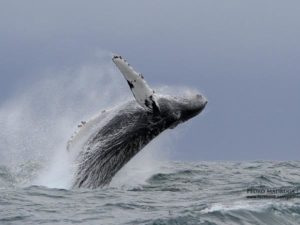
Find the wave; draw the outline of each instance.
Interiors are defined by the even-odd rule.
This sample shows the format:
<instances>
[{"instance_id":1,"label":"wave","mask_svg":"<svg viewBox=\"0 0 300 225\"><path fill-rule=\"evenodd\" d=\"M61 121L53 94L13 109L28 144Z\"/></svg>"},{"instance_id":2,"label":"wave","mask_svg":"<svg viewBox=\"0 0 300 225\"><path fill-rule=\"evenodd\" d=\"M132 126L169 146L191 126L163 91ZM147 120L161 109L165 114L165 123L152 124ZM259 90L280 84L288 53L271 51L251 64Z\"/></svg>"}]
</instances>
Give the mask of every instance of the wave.
<instances>
[{"instance_id":1,"label":"wave","mask_svg":"<svg viewBox=\"0 0 300 225\"><path fill-rule=\"evenodd\" d=\"M269 175L273 173L276 163L252 162L257 169L246 169L249 163L223 162L174 162L168 161L158 165L155 171L151 169L153 160L149 165L148 179L144 180L145 173L135 181L131 174L131 169L136 170L141 167L128 166L116 181L115 185L98 189L64 189L36 186L20 187L17 180L23 177L34 177L35 172L40 165L35 162L29 162L21 168L14 171L6 167L0 167L0 182L2 186L0 204L7 209L0 213L0 222L6 221L28 223L44 223L48 224L59 223L75 223L91 224L101 222L107 224L245 224L300 224L300 204L296 195L292 198L268 199L247 199L247 189L256 183L256 179L262 175L268 177L269 186L254 186L258 188L298 188L296 179L292 185L293 178L281 174L275 178ZM296 167L285 164L281 169L296 173ZM279 178L284 186L274 186ZM121 179L133 179L133 185L129 185L127 181ZM57 221L52 221L54 213ZM42 213L43 217L35 216ZM16 207L22 211L15 211ZM235 173L238 169L241 173Z\"/></svg>"}]
</instances>

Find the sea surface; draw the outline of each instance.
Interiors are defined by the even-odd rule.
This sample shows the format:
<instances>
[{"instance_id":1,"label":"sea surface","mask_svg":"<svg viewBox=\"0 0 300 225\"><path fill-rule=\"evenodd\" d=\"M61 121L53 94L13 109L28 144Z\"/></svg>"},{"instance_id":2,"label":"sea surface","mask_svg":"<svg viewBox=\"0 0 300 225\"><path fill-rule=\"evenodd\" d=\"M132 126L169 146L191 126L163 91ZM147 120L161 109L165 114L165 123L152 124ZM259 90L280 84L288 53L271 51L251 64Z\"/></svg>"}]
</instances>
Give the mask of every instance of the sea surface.
<instances>
[{"instance_id":1,"label":"sea surface","mask_svg":"<svg viewBox=\"0 0 300 225\"><path fill-rule=\"evenodd\" d=\"M278 224L282 225L295 224L300 225L300 203L297 193L297 188L300 188L300 162L294 161L288 162L257 161L253 162L169 162L159 163L156 172L148 176L144 182L131 184L130 180L122 184L116 182L112 185L102 189L75 189L51 188L44 186L27 184L38 173L40 166L36 163L30 162L11 168L4 166L0 166L0 224L107 224L160 224L231 224Z\"/></svg>"}]
</instances>

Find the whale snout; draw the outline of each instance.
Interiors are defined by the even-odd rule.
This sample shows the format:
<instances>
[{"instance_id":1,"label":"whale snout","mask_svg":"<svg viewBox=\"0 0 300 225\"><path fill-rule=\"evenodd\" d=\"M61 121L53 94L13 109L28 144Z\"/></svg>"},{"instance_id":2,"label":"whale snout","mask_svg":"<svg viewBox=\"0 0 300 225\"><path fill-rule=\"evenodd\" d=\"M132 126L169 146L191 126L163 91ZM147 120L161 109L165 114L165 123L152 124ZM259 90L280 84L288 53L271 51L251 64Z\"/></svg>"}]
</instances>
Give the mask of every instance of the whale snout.
<instances>
[{"instance_id":1,"label":"whale snout","mask_svg":"<svg viewBox=\"0 0 300 225\"><path fill-rule=\"evenodd\" d=\"M184 100L180 108L181 108L181 118L180 118L182 122L186 121L196 116L203 111L208 102L208 101L204 96L200 94L198 94L190 96Z\"/></svg>"},{"instance_id":2,"label":"whale snout","mask_svg":"<svg viewBox=\"0 0 300 225\"><path fill-rule=\"evenodd\" d=\"M208 102L208 101L203 95L199 94L198 95L197 93L196 98L199 102L201 106L202 105L205 107Z\"/></svg>"},{"instance_id":3,"label":"whale snout","mask_svg":"<svg viewBox=\"0 0 300 225\"><path fill-rule=\"evenodd\" d=\"M200 94L196 94L196 96L191 101L191 108L192 108L199 113L204 109L208 102L208 101L204 96Z\"/></svg>"}]
</instances>

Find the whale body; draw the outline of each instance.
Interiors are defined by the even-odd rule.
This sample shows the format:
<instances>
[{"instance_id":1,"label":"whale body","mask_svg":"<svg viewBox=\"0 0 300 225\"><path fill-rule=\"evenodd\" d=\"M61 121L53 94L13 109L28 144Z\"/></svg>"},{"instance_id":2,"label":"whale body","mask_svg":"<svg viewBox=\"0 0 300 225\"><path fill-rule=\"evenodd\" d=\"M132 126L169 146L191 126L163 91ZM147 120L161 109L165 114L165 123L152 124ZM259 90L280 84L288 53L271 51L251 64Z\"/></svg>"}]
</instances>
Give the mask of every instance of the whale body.
<instances>
[{"instance_id":1,"label":"whale body","mask_svg":"<svg viewBox=\"0 0 300 225\"><path fill-rule=\"evenodd\" d=\"M92 125L99 119L95 118L87 122L82 122L83 129L88 131L80 150L77 160L78 165L75 174L73 187L96 188L108 185L116 173L131 159L152 140L167 129L171 129L197 115L205 108L207 101L205 97L200 94L184 97L163 96L155 93L147 84L142 74L138 73L120 56L114 56L113 61L121 72L127 81L135 99L126 103L121 107L112 115L108 116L109 112L104 112L102 126L96 128ZM68 149L76 139L76 135L68 144Z\"/></svg>"}]
</instances>

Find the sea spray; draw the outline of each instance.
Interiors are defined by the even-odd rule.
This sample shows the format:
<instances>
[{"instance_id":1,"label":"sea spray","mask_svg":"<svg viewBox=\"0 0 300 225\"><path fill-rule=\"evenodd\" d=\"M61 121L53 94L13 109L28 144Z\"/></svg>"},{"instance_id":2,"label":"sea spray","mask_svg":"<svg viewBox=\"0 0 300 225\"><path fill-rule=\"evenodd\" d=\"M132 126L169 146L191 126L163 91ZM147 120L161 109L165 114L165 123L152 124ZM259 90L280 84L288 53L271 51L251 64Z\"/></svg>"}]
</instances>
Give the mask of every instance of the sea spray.
<instances>
[{"instance_id":1,"label":"sea spray","mask_svg":"<svg viewBox=\"0 0 300 225\"><path fill-rule=\"evenodd\" d=\"M124 84L110 63L109 61L97 64L87 64L79 67L55 71L55 70L44 72L48 74L41 80L37 81L30 86L23 88L22 93L6 101L0 108L0 123L2 128L0 132L0 162L13 170L20 164L30 161L34 161L39 162L44 169L38 178L32 182L39 185L38 181L42 181L42 185L54 187L56 183L53 179L56 177L61 180L62 175L66 173L65 169L70 161L66 152L66 145L68 140L76 129L78 123L82 120L86 120L104 108L116 104L129 96L126 84ZM63 180L71 180L68 177Z\"/></svg>"}]
</instances>

